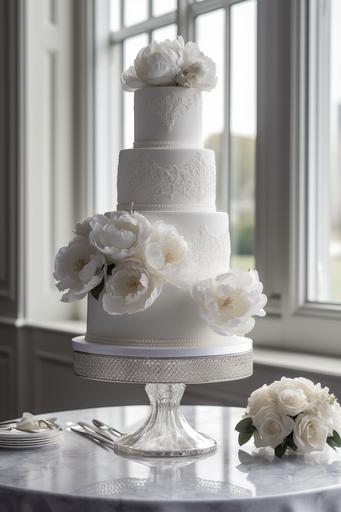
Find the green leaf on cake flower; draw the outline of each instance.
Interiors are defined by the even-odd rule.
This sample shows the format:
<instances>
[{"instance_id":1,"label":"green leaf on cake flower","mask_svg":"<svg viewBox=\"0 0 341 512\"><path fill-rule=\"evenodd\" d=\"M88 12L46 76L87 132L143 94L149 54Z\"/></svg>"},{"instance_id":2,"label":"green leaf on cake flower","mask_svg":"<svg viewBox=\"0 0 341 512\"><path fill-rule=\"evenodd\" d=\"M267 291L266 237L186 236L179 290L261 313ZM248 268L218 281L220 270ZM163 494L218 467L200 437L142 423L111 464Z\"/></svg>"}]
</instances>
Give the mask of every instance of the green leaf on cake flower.
<instances>
[{"instance_id":1,"label":"green leaf on cake flower","mask_svg":"<svg viewBox=\"0 0 341 512\"><path fill-rule=\"evenodd\" d=\"M255 429L255 427L253 426L251 417L244 417L243 419L238 422L235 428L235 430L241 433L250 433L252 434Z\"/></svg>"},{"instance_id":2,"label":"green leaf on cake flower","mask_svg":"<svg viewBox=\"0 0 341 512\"><path fill-rule=\"evenodd\" d=\"M109 275L113 274L112 273L113 268L114 269L116 265L114 264L110 264L109 266L108 264L107 273Z\"/></svg>"},{"instance_id":3,"label":"green leaf on cake flower","mask_svg":"<svg viewBox=\"0 0 341 512\"><path fill-rule=\"evenodd\" d=\"M96 287L91 290L91 295L97 300L98 300L101 293L104 287L104 278Z\"/></svg>"}]
</instances>

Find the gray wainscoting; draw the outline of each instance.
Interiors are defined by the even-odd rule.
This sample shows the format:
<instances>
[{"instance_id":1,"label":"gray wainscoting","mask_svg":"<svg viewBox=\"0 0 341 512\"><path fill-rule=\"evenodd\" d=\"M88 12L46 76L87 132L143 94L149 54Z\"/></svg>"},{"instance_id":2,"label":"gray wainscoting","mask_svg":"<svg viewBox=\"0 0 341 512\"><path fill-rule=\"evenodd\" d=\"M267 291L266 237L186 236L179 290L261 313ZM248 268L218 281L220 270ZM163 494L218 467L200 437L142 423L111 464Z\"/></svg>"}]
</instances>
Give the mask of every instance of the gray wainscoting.
<instances>
[{"instance_id":1,"label":"gray wainscoting","mask_svg":"<svg viewBox=\"0 0 341 512\"><path fill-rule=\"evenodd\" d=\"M91 407L147 403L147 398L142 385L105 383L97 382L77 377L73 374L71 340L73 333L34 327L20 327L0 323L0 420L15 416L26 410L34 413ZM329 386L334 393L341 398L341 378L312 372L293 371L287 368L260 364L255 364L254 375L248 379L232 382L188 386L182 403L199 404L245 406L249 394L255 388L279 378L284 375L288 377L302 375Z\"/></svg>"}]
</instances>

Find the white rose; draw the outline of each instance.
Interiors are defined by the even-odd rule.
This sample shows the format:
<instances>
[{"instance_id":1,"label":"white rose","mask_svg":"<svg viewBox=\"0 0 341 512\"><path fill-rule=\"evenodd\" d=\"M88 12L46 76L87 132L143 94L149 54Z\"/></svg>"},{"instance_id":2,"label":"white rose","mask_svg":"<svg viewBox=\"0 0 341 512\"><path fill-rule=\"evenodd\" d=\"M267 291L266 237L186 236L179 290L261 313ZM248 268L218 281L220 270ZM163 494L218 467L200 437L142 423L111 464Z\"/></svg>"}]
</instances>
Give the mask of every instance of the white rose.
<instances>
[{"instance_id":1,"label":"white rose","mask_svg":"<svg viewBox=\"0 0 341 512\"><path fill-rule=\"evenodd\" d=\"M271 399L268 386L265 384L261 387L252 392L248 400L247 414L252 417L256 415L262 407L271 403Z\"/></svg>"},{"instance_id":2,"label":"white rose","mask_svg":"<svg viewBox=\"0 0 341 512\"><path fill-rule=\"evenodd\" d=\"M341 408L339 403L335 402L331 407L331 418L330 431L329 435L332 435L333 430L336 430L341 436Z\"/></svg>"},{"instance_id":3,"label":"white rose","mask_svg":"<svg viewBox=\"0 0 341 512\"><path fill-rule=\"evenodd\" d=\"M308 403L306 396L302 389L296 389L293 387L288 387L279 392L277 396L277 403L278 407L283 413L291 416L295 416L303 411L307 407Z\"/></svg>"},{"instance_id":4,"label":"white rose","mask_svg":"<svg viewBox=\"0 0 341 512\"><path fill-rule=\"evenodd\" d=\"M179 37L173 41L167 40L160 42L155 41L140 50L134 61L134 66L125 71L122 75L121 81L124 89L130 91L146 86L176 85L175 79L183 58L182 54L184 45L183 38Z\"/></svg>"},{"instance_id":5,"label":"white rose","mask_svg":"<svg viewBox=\"0 0 341 512\"><path fill-rule=\"evenodd\" d=\"M272 398L276 401L279 411L290 416L295 416L304 411L309 404L309 402L303 389L292 379L281 378L281 381L276 381L269 386L269 392Z\"/></svg>"},{"instance_id":6,"label":"white rose","mask_svg":"<svg viewBox=\"0 0 341 512\"><path fill-rule=\"evenodd\" d=\"M254 435L255 444L257 447L268 446L275 448L282 443L285 438L292 432L294 425L294 420L288 416L282 414L277 411L275 407L272 404L263 406L252 419L252 422L257 431Z\"/></svg>"},{"instance_id":7,"label":"white rose","mask_svg":"<svg viewBox=\"0 0 341 512\"><path fill-rule=\"evenodd\" d=\"M292 380L295 384L295 386L302 389L309 400L312 399L315 394L316 391L316 387L314 383L310 380L302 377L298 377L293 379L289 379L287 380Z\"/></svg>"},{"instance_id":8,"label":"white rose","mask_svg":"<svg viewBox=\"0 0 341 512\"><path fill-rule=\"evenodd\" d=\"M65 302L72 302L81 299L86 296L88 292L94 288L102 281L106 264L104 256L91 246L86 238L77 236L69 243L67 247L62 247L58 252L55 258L55 263L54 278L59 281L56 285L60 291L68 289L68 292L63 295L61 300Z\"/></svg>"},{"instance_id":9,"label":"white rose","mask_svg":"<svg viewBox=\"0 0 341 512\"><path fill-rule=\"evenodd\" d=\"M169 282L175 286L181 286L196 279L195 278L196 268L191 261L191 254L190 249L184 237L180 235L174 226L166 224L161 221L157 221L154 225L151 233L145 244L145 259L147 267L155 274L165 281Z\"/></svg>"},{"instance_id":10,"label":"white rose","mask_svg":"<svg viewBox=\"0 0 341 512\"><path fill-rule=\"evenodd\" d=\"M112 315L131 314L141 311L143 311L151 306L160 294L162 290L162 286L139 262L126 260L113 269L111 275L107 277L105 284L105 290L102 299L103 307L106 312Z\"/></svg>"},{"instance_id":11,"label":"white rose","mask_svg":"<svg viewBox=\"0 0 341 512\"><path fill-rule=\"evenodd\" d=\"M258 278L258 273L254 271L231 270L227 273L218 276L214 279L209 279L201 281L194 285L192 292L193 298L199 307L201 316L210 326L214 331L221 335L231 336L236 334L239 335L244 335L254 328L255 320L251 317L255 315L262 316L266 315L263 309L267 301L266 297L262 292L263 287Z\"/></svg>"},{"instance_id":12,"label":"white rose","mask_svg":"<svg viewBox=\"0 0 341 512\"><path fill-rule=\"evenodd\" d=\"M109 258L108 259L114 262L137 255L141 252L143 245L151 230L151 226L148 220L142 215L136 212L130 213L123 211L108 212L104 215L96 215L92 222L93 226L89 236L90 243Z\"/></svg>"},{"instance_id":13,"label":"white rose","mask_svg":"<svg viewBox=\"0 0 341 512\"><path fill-rule=\"evenodd\" d=\"M320 417L313 415L301 414L296 417L293 433L293 439L295 444L300 451L305 452L319 450L323 450L324 446L325 446L328 434L328 427Z\"/></svg>"},{"instance_id":14,"label":"white rose","mask_svg":"<svg viewBox=\"0 0 341 512\"><path fill-rule=\"evenodd\" d=\"M332 436L334 430L341 433L341 411L340 406L336 399L334 395L328 394L323 393L319 394L319 389L315 397L311 401L308 408L306 409L305 413L309 415L318 416L328 427L328 436Z\"/></svg>"}]
</instances>

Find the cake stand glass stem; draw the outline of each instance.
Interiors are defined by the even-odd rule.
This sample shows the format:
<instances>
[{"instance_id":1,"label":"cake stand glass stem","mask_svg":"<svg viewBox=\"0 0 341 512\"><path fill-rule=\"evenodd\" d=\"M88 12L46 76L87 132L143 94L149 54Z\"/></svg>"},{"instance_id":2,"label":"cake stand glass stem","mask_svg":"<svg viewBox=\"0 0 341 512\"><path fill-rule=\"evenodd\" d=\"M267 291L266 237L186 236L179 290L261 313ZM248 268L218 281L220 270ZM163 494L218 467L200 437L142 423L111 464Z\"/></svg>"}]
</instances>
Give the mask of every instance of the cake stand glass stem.
<instances>
[{"instance_id":1,"label":"cake stand glass stem","mask_svg":"<svg viewBox=\"0 0 341 512\"><path fill-rule=\"evenodd\" d=\"M216 449L216 442L211 438L204 434L199 433L191 427L183 415L180 406L180 402L185 389L185 384L147 384L145 388L150 401L150 412L148 418L140 428L134 433L123 436L116 441L117 451L122 453L140 456L169 457L177 457L204 454L211 452Z\"/></svg>"}]
</instances>

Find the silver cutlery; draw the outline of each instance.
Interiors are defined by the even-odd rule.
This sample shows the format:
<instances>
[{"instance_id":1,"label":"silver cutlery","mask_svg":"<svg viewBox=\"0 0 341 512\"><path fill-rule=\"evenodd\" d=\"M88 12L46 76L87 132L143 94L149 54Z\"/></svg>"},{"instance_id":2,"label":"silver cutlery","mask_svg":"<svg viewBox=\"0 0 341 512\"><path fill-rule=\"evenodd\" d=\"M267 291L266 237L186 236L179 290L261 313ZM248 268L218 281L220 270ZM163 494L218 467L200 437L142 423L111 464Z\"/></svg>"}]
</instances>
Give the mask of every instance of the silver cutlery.
<instances>
[{"instance_id":1,"label":"silver cutlery","mask_svg":"<svg viewBox=\"0 0 341 512\"><path fill-rule=\"evenodd\" d=\"M84 430L80 430L77 426L70 426L69 428L75 433L95 443L96 445L101 447L107 450L107 451L111 449L113 449L107 445L102 441L99 440L94 437L89 433L85 432Z\"/></svg>"},{"instance_id":2,"label":"silver cutlery","mask_svg":"<svg viewBox=\"0 0 341 512\"><path fill-rule=\"evenodd\" d=\"M113 436L105 431L102 430L93 425L85 423L86 422L79 421L78 424L86 430L99 435L105 439L106 440L112 443L114 442Z\"/></svg>"},{"instance_id":3,"label":"silver cutlery","mask_svg":"<svg viewBox=\"0 0 341 512\"><path fill-rule=\"evenodd\" d=\"M124 435L123 433L111 426L99 420L95 419L93 419L92 422L99 430L104 432L106 431L117 437L120 437Z\"/></svg>"},{"instance_id":4,"label":"silver cutlery","mask_svg":"<svg viewBox=\"0 0 341 512\"><path fill-rule=\"evenodd\" d=\"M115 448L114 440L111 438L110 440L97 432L96 432L94 427L83 422L77 423L77 424L69 422L67 426L74 432L87 435L90 439L90 437L103 445L112 449Z\"/></svg>"}]
</instances>

